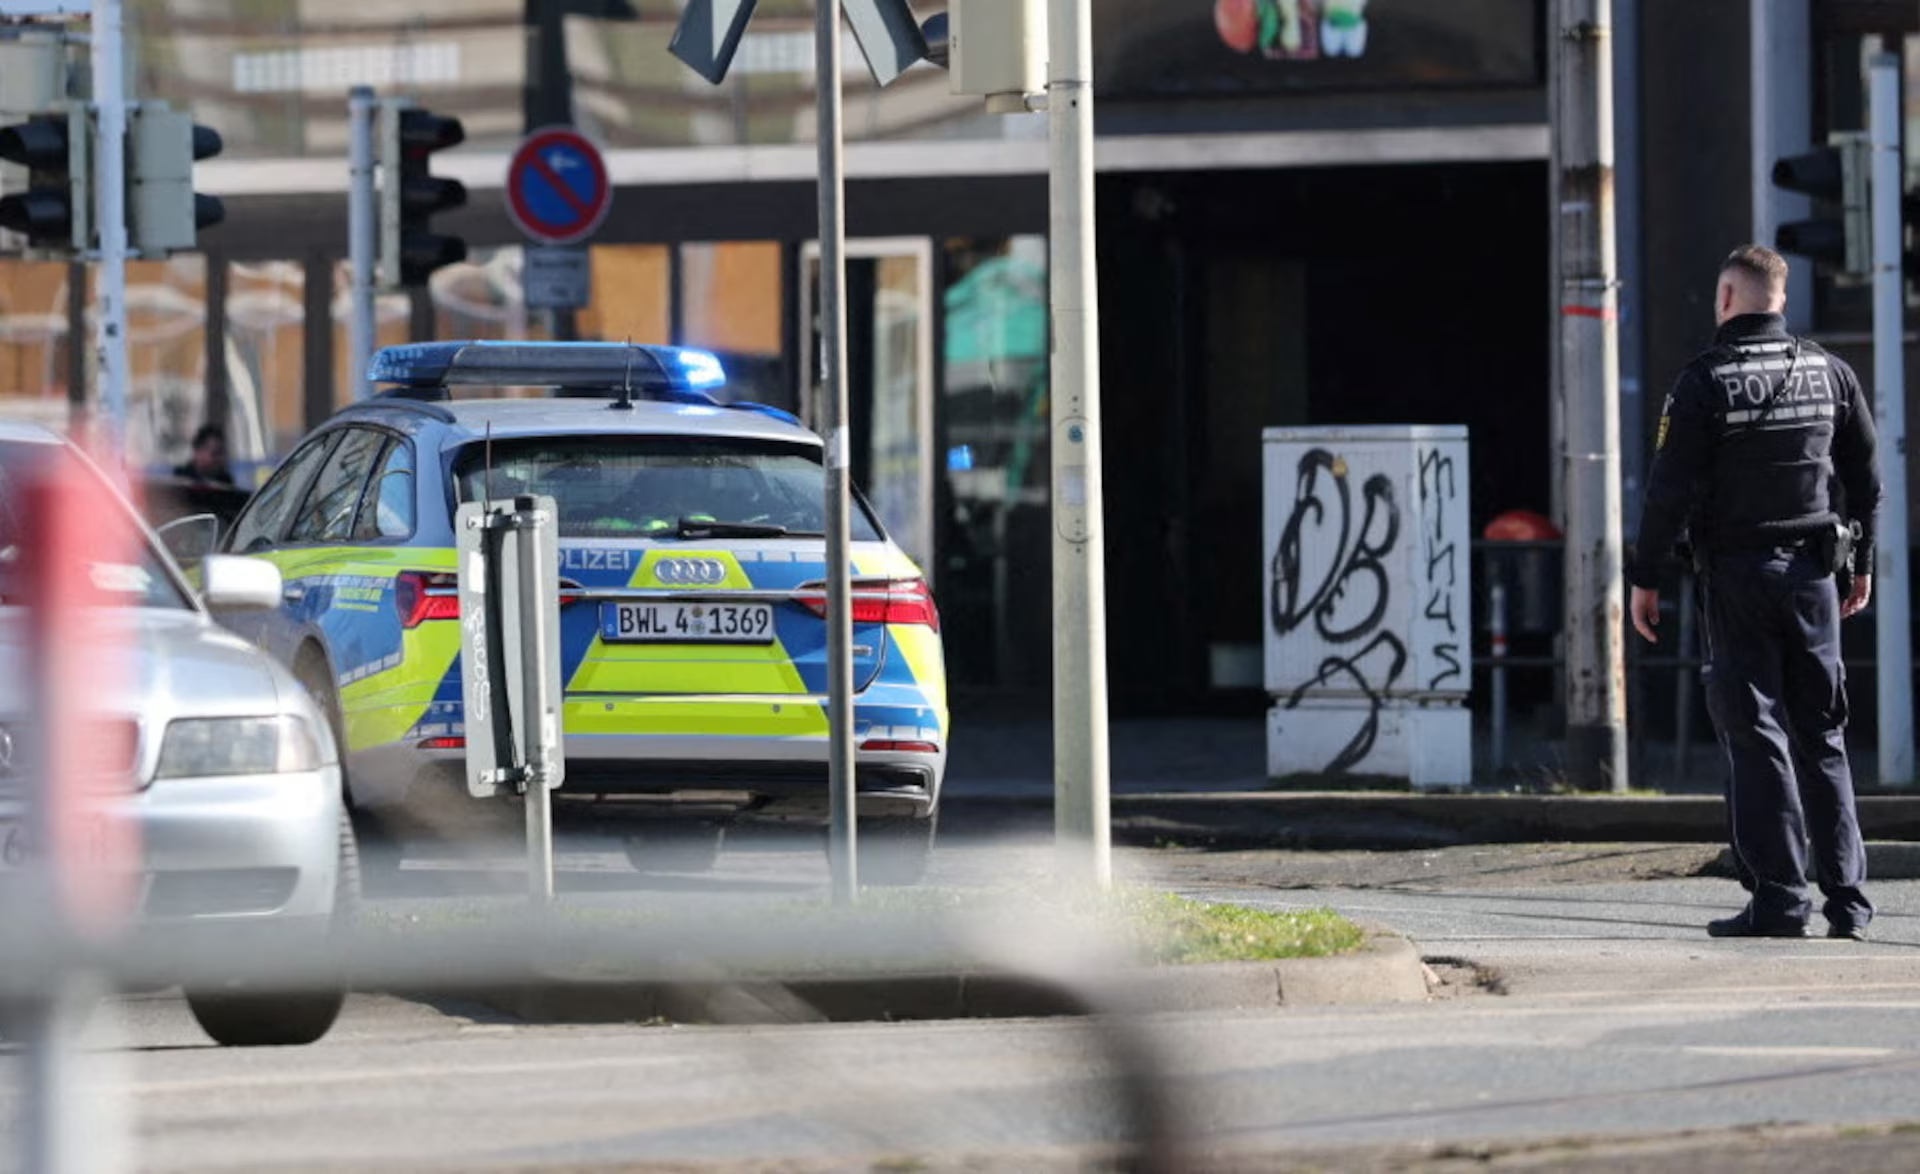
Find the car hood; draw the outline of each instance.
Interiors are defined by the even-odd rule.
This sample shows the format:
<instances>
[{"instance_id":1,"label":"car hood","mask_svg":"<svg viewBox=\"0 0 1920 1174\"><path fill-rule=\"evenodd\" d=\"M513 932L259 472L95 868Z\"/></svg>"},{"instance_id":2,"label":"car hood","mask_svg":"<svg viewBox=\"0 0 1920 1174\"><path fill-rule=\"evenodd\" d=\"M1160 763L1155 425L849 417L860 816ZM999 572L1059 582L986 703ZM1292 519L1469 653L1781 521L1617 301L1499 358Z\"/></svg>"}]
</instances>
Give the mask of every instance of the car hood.
<instances>
[{"instance_id":1,"label":"car hood","mask_svg":"<svg viewBox=\"0 0 1920 1174\"><path fill-rule=\"evenodd\" d=\"M290 680L265 653L193 611L118 607L109 613L109 632L125 638L125 660L102 659L100 671L106 707L152 720L183 716L237 716L270 714L284 710ZM19 608L0 608L0 713L22 713L28 706L29 614Z\"/></svg>"}]
</instances>

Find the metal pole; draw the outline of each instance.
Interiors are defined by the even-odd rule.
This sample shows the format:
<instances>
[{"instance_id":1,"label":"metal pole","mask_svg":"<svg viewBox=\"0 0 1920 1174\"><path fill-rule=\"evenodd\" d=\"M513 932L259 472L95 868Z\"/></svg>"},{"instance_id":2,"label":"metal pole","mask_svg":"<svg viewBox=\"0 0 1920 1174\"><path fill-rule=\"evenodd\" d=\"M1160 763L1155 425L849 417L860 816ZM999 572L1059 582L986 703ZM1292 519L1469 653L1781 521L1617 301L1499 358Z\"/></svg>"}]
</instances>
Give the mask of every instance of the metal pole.
<instances>
[{"instance_id":1,"label":"metal pole","mask_svg":"<svg viewBox=\"0 0 1920 1174\"><path fill-rule=\"evenodd\" d=\"M374 126L378 104L372 87L355 85L349 94L350 165L349 214L350 299L349 342L349 368L351 395L356 401L367 396L367 367L375 342L374 274L376 242L376 210ZM398 183L398 176L387 176L387 183Z\"/></svg>"},{"instance_id":2,"label":"metal pole","mask_svg":"<svg viewBox=\"0 0 1920 1174\"><path fill-rule=\"evenodd\" d=\"M1564 465L1568 516L1566 541L1568 744L1569 771L1578 787L1624 792L1628 786L1625 728L1623 549L1621 519L1617 322L1612 157L1610 0L1560 0L1557 140L1560 146L1557 213L1560 221L1562 398L1567 431Z\"/></svg>"},{"instance_id":3,"label":"metal pole","mask_svg":"<svg viewBox=\"0 0 1920 1174\"><path fill-rule=\"evenodd\" d=\"M96 360L108 449L117 461L124 453L127 425L127 387L129 370L126 331L126 269L128 238L125 212L125 153L127 133L127 108L124 82L122 6L120 0L93 0L90 58L96 110L95 221L100 247L97 278Z\"/></svg>"},{"instance_id":4,"label":"metal pole","mask_svg":"<svg viewBox=\"0 0 1920 1174\"><path fill-rule=\"evenodd\" d=\"M1490 769L1496 777L1505 770L1506 763L1508 680L1504 661L1508 652L1506 591L1503 583L1496 581L1489 588L1489 624L1491 668Z\"/></svg>"},{"instance_id":5,"label":"metal pole","mask_svg":"<svg viewBox=\"0 0 1920 1174\"><path fill-rule=\"evenodd\" d=\"M1879 782L1882 787L1911 787L1915 778L1915 743L1912 700L1905 402L1901 200L1900 60L1891 53L1878 53L1870 61L1870 137L1872 153L1872 236L1874 256L1874 401L1883 463L1884 494L1878 521L1873 593L1876 616Z\"/></svg>"},{"instance_id":6,"label":"metal pole","mask_svg":"<svg viewBox=\"0 0 1920 1174\"><path fill-rule=\"evenodd\" d=\"M1049 13L1048 107L1050 171L1050 280L1053 333L1051 395L1054 749L1056 835L1068 868L1103 888L1111 884L1109 782L1097 304L1093 161L1094 141L1090 0L1052 0Z\"/></svg>"},{"instance_id":7,"label":"metal pole","mask_svg":"<svg viewBox=\"0 0 1920 1174\"><path fill-rule=\"evenodd\" d=\"M848 385L845 368L847 320L844 298L844 221L841 125L840 60L840 0L819 0L816 7L816 76L820 260L821 428L827 440L825 499L826 523L830 828L829 857L834 903L852 904L858 891L856 840L855 769L852 693L852 629L850 605Z\"/></svg>"},{"instance_id":8,"label":"metal pole","mask_svg":"<svg viewBox=\"0 0 1920 1174\"><path fill-rule=\"evenodd\" d=\"M541 609L557 606L557 599L544 598L545 564L557 562L557 552L550 554L542 537L556 522L548 512L537 509L535 499L522 496L515 501L518 621L520 625L522 711L526 728L516 732L525 752L527 775L524 800L528 853L530 898L535 905L549 905L554 897L554 862L549 784L552 766L550 755L558 733L550 729L553 703L547 692L547 666L551 653L547 645L547 625L540 616Z\"/></svg>"}]
</instances>

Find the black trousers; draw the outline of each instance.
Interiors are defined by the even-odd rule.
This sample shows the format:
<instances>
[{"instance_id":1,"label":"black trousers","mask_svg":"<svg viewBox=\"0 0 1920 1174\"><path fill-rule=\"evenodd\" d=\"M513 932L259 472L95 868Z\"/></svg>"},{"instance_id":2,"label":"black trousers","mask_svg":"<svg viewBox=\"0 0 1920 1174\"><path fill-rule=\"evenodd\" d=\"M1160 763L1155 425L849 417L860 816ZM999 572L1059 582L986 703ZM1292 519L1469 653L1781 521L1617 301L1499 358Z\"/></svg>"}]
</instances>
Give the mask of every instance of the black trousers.
<instances>
[{"instance_id":1,"label":"black trousers","mask_svg":"<svg viewBox=\"0 0 1920 1174\"><path fill-rule=\"evenodd\" d=\"M1874 910L1860 887L1865 878L1865 854L1857 819L1844 733L1848 713L1839 640L1839 604L1834 577L1802 549L1714 555L1705 578L1706 664L1703 673L1707 703L1729 761L1728 809L1733 852L1752 897L1753 918L1764 925L1809 919L1809 871L1823 894L1823 913L1833 925L1865 927Z\"/></svg>"}]
</instances>

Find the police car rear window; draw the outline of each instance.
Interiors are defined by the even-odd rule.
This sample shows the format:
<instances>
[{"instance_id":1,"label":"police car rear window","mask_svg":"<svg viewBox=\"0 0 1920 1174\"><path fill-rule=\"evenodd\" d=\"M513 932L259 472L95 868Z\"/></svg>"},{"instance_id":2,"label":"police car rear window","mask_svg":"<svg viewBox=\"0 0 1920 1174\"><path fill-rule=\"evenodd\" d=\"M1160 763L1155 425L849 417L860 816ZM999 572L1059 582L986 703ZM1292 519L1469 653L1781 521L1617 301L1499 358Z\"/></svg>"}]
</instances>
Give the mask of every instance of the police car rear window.
<instances>
[{"instance_id":1,"label":"police car rear window","mask_svg":"<svg viewBox=\"0 0 1920 1174\"><path fill-rule=\"evenodd\" d=\"M508 498L523 494L553 496L559 511L562 538L815 537L823 535L825 476L816 448L735 439L625 436L542 438L493 442L490 469L485 443L469 444L456 457L454 468L461 502ZM880 531L862 503L853 502L850 535L856 541L881 539Z\"/></svg>"}]
</instances>

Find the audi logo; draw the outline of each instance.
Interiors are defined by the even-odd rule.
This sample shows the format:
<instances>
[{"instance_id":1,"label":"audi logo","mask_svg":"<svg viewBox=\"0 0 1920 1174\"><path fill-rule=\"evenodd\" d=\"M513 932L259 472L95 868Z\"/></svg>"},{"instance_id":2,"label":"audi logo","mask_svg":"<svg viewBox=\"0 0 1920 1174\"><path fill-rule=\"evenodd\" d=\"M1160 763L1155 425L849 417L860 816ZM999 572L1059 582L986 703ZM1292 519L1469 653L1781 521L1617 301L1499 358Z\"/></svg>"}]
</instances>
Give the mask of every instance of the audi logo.
<instances>
[{"instance_id":1,"label":"audi logo","mask_svg":"<svg viewBox=\"0 0 1920 1174\"><path fill-rule=\"evenodd\" d=\"M671 558L662 560L655 565L654 573L658 582L675 586L706 586L720 584L727 576L727 568L721 560L710 558Z\"/></svg>"}]
</instances>

